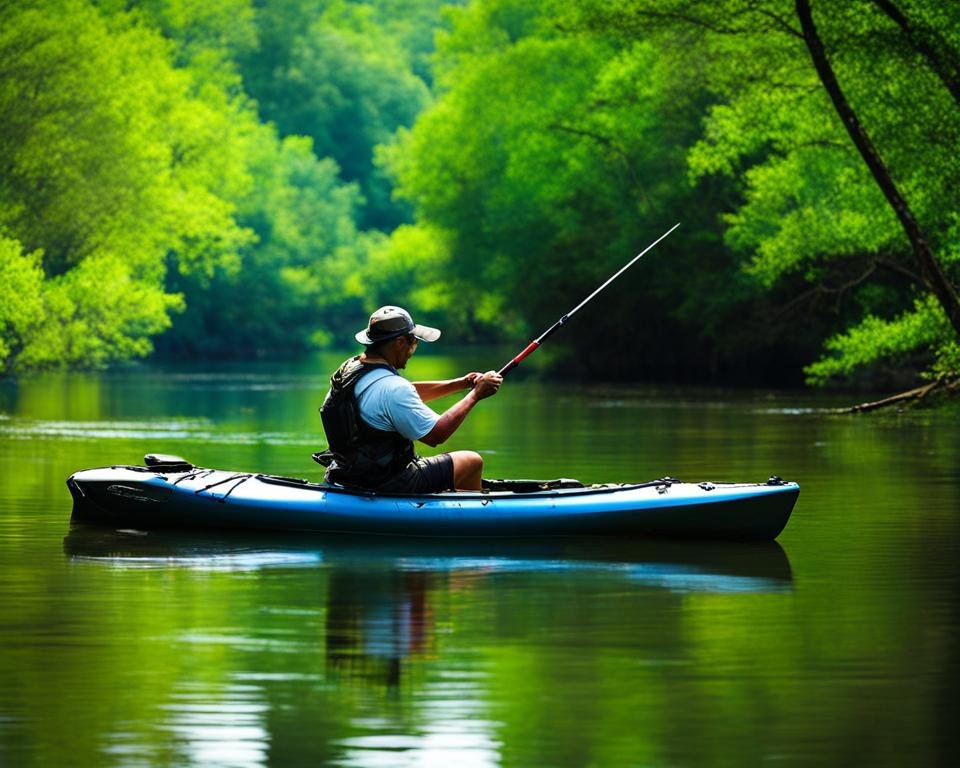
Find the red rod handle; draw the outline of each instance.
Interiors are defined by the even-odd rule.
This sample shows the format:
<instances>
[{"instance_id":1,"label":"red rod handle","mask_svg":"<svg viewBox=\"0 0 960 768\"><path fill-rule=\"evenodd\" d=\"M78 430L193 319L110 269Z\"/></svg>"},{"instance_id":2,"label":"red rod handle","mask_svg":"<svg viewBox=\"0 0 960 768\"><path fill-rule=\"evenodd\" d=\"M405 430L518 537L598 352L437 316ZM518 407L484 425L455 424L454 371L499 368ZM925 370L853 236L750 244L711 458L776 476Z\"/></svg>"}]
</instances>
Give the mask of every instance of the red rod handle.
<instances>
[{"instance_id":1,"label":"red rod handle","mask_svg":"<svg viewBox=\"0 0 960 768\"><path fill-rule=\"evenodd\" d=\"M518 366L521 361L539 347L539 341L532 341L529 345L506 365L498 372L501 376L505 375L514 368Z\"/></svg>"}]
</instances>

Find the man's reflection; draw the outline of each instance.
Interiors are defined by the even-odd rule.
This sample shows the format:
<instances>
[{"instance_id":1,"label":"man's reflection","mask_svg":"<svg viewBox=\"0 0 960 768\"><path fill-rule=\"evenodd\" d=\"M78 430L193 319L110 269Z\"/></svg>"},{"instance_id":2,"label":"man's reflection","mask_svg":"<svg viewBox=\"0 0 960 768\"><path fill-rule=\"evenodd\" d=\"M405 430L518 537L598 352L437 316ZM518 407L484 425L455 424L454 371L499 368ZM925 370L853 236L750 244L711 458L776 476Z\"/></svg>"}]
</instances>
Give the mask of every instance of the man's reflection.
<instances>
[{"instance_id":1,"label":"man's reflection","mask_svg":"<svg viewBox=\"0 0 960 768\"><path fill-rule=\"evenodd\" d=\"M330 574L326 620L326 649L328 666L347 671L351 675L396 686L400 683L404 658L411 656L426 656L435 649L434 617L429 601L429 589L436 586L436 573L401 571L364 572L334 568Z\"/></svg>"}]
</instances>

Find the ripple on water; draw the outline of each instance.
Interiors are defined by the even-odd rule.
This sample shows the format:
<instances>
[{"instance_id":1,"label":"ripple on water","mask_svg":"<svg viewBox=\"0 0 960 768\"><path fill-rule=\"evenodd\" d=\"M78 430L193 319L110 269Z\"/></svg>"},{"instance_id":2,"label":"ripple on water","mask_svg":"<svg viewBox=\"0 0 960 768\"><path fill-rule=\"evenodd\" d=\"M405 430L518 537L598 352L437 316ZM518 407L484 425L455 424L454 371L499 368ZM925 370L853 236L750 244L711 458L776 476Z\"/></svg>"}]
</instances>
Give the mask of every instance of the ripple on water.
<instances>
[{"instance_id":1,"label":"ripple on water","mask_svg":"<svg viewBox=\"0 0 960 768\"><path fill-rule=\"evenodd\" d=\"M145 421L90 421L26 420L16 419L0 424L0 438L14 440L26 440L47 439L84 441L117 440L141 440L148 439L162 441L176 440L180 441L237 445L314 446L317 441L317 434L274 431L229 431L229 427L206 419L197 419Z\"/></svg>"},{"instance_id":2,"label":"ripple on water","mask_svg":"<svg viewBox=\"0 0 960 768\"><path fill-rule=\"evenodd\" d=\"M486 676L478 676L475 670L464 677L455 675L432 681L417 696L420 726L417 730L399 729L397 723L388 718L355 718L351 725L361 733L336 741L343 753L331 764L366 768L378 768L382 766L463 766L467 768L482 768L501 765L503 744L499 736L504 724L488 716L487 703L489 681ZM451 684L457 694L451 697Z\"/></svg>"}]
</instances>

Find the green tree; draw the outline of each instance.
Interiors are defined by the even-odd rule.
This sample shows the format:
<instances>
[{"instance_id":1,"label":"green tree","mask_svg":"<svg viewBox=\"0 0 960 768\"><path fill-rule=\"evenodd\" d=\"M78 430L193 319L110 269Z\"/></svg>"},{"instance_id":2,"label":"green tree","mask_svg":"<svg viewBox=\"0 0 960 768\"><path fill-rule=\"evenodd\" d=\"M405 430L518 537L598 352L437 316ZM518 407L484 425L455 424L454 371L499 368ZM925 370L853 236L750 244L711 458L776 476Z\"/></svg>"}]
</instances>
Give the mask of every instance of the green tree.
<instances>
[{"instance_id":1,"label":"green tree","mask_svg":"<svg viewBox=\"0 0 960 768\"><path fill-rule=\"evenodd\" d=\"M170 47L160 36L123 14L108 18L81 0L39 0L3 6L0 30L0 188L0 231L33 255L43 272L44 317L19 343L17 356L7 367L88 366L149 353L151 336L169 326L169 313L181 307L180 297L164 292L164 261L169 257L183 269L210 271L227 260L252 236L233 219L233 207L219 192L249 183L238 166L224 161L222 128L231 126L232 114L196 96L201 89L188 71L172 67Z\"/></svg>"},{"instance_id":2,"label":"green tree","mask_svg":"<svg viewBox=\"0 0 960 768\"><path fill-rule=\"evenodd\" d=\"M396 128L410 125L429 100L427 84L413 71L415 58L424 56L404 48L404 39L416 40L409 27L388 29L378 21L377 8L367 4L340 0L326 3L310 2L264 4L256 9L260 41L258 50L241 59L244 82L249 93L257 100L262 118L275 122L281 134L311 136L317 156L335 159L344 180L358 183L364 198L360 226L390 230L408 216L405 207L391 200L390 182L373 162L375 146L389 141ZM439 2L412 4L414 8L437 9ZM423 14L426 24L436 17ZM392 9L392 19L400 16Z\"/></svg>"},{"instance_id":3,"label":"green tree","mask_svg":"<svg viewBox=\"0 0 960 768\"><path fill-rule=\"evenodd\" d=\"M475 4L452 13L452 32L441 36L435 65L436 100L382 157L397 178L398 193L413 202L418 222L447 255L448 310L460 316L462 329L479 337L505 327L514 336L539 331L677 219L683 217L684 227L566 330L551 349L567 349L572 368L589 376L613 378L641 373L652 378L725 376L751 356L751 366L762 365L764 346L776 339L763 319L768 303L755 280L737 273L734 255L722 245L714 213L731 188L724 182L685 185L687 147L697 141L705 97L655 44L609 31L586 31L574 5L560 1L539 6L505 0Z\"/></svg>"},{"instance_id":4,"label":"green tree","mask_svg":"<svg viewBox=\"0 0 960 768\"><path fill-rule=\"evenodd\" d=\"M333 340L344 325L364 313L363 298L367 289L360 276L372 238L357 231L355 217L361 198L355 185L342 184L334 161L316 159L309 139L303 137L278 140L270 126L260 126L251 132L246 150L255 184L237 202L237 219L256 233L256 240L238 251L238 262L211 275L194 272L185 275L171 272L171 288L183 293L188 304L184 313L176 318L174 328L160 343L161 350L182 355L213 354L247 355L297 351Z\"/></svg>"},{"instance_id":5,"label":"green tree","mask_svg":"<svg viewBox=\"0 0 960 768\"><path fill-rule=\"evenodd\" d=\"M43 273L36 255L23 254L17 241L0 237L0 371L8 374L34 328L43 318L43 302L42 297Z\"/></svg>"},{"instance_id":6,"label":"green tree","mask_svg":"<svg viewBox=\"0 0 960 768\"><path fill-rule=\"evenodd\" d=\"M807 370L811 381L820 382L893 359L899 366L915 359L939 372L956 367L956 331L947 320L956 314L959 164L955 150L960 136L960 112L951 87L960 23L957 7L919 2L867 2L813 5L791 0L712 3L684 0L662 3L631 1L594 5L585 13L590 28L627 30L635 37L654 40L681 67L700 66L704 85L716 101L707 112L703 137L690 151L690 166L696 179L718 174L741 181L742 194L727 216L727 243L748 258L747 271L770 287L799 275L814 285L795 302L823 313L823 298L842 308L837 320L854 326L828 343L828 355ZM693 35L700 41L695 51L681 42ZM891 345L878 331L901 336ZM925 298L930 293L939 299L932 305Z\"/></svg>"},{"instance_id":7,"label":"green tree","mask_svg":"<svg viewBox=\"0 0 960 768\"><path fill-rule=\"evenodd\" d=\"M174 63L181 68L190 67L196 72L202 72L202 81L238 91L240 84L237 75L236 59L257 49L258 37L254 4L252 0L114 0L91 0L108 19L133 19L160 33L174 45Z\"/></svg>"}]
</instances>

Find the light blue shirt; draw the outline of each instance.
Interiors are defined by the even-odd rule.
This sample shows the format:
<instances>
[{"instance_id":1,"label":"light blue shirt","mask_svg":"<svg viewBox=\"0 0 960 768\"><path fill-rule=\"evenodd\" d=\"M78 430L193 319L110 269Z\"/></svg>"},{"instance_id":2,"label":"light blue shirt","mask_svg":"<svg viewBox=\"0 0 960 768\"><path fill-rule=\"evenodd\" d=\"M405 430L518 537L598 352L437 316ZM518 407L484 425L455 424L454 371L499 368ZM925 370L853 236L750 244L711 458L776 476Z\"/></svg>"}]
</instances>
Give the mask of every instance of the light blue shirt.
<instances>
[{"instance_id":1,"label":"light blue shirt","mask_svg":"<svg viewBox=\"0 0 960 768\"><path fill-rule=\"evenodd\" d=\"M354 392L362 419L372 427L385 431L394 431L410 440L418 440L431 431L441 417L422 401L412 383L386 369L377 369L363 376L355 386Z\"/></svg>"}]
</instances>

